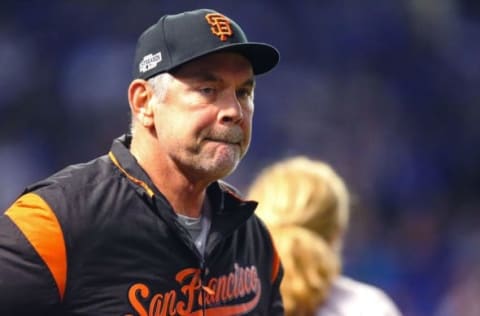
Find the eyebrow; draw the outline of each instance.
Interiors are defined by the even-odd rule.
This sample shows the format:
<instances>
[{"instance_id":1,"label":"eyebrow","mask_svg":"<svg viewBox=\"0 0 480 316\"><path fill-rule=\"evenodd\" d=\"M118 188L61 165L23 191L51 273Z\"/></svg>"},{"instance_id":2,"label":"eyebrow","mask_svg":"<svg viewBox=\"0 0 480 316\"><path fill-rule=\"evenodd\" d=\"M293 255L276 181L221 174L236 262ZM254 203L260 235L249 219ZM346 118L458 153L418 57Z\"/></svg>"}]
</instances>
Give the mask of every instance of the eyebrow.
<instances>
[{"instance_id":1,"label":"eyebrow","mask_svg":"<svg viewBox=\"0 0 480 316\"><path fill-rule=\"evenodd\" d=\"M244 82L243 82L241 86L248 86L254 88L255 86L255 81L254 77L252 77L248 79Z\"/></svg>"}]
</instances>

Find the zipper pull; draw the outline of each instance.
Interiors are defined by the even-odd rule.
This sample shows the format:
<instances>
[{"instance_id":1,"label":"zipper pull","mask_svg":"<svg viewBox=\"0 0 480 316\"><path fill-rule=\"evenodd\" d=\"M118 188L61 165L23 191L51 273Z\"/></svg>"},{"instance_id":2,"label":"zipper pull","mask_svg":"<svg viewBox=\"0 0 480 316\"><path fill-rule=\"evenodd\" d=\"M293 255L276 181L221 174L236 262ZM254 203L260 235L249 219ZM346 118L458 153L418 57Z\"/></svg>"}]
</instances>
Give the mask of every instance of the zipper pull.
<instances>
[{"instance_id":1,"label":"zipper pull","mask_svg":"<svg viewBox=\"0 0 480 316\"><path fill-rule=\"evenodd\" d=\"M212 296L215 295L215 291L207 286L206 285L202 285L202 288L206 293L207 294Z\"/></svg>"},{"instance_id":2,"label":"zipper pull","mask_svg":"<svg viewBox=\"0 0 480 316\"><path fill-rule=\"evenodd\" d=\"M206 281L206 279L209 273L209 269L205 267L205 261L206 260L202 259L200 265L200 272L201 270L200 279L200 284L205 293L209 295L214 295L215 293L215 291L209 287L205 285Z\"/></svg>"}]
</instances>

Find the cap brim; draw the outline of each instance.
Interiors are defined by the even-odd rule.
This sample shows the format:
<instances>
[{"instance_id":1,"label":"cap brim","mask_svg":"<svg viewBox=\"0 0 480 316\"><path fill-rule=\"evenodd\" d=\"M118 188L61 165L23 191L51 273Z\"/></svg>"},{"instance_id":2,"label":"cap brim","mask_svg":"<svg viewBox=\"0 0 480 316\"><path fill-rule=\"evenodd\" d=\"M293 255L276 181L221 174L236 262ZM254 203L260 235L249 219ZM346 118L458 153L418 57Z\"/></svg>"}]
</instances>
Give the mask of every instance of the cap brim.
<instances>
[{"instance_id":1,"label":"cap brim","mask_svg":"<svg viewBox=\"0 0 480 316\"><path fill-rule=\"evenodd\" d=\"M270 45L262 43L251 43L242 43L232 44L221 48L215 51L228 51L237 52L241 54L247 58L252 65L253 71L255 75L263 74L271 70L278 64L280 57L279 53L276 48Z\"/></svg>"},{"instance_id":2,"label":"cap brim","mask_svg":"<svg viewBox=\"0 0 480 316\"><path fill-rule=\"evenodd\" d=\"M237 43L221 46L214 49L202 52L186 60L182 61L167 71L171 71L176 68L189 62L212 53L223 52L234 52L242 55L249 60L252 66L253 72L256 75L262 74L267 72L274 68L279 63L280 55L277 49L269 44L252 42L246 43Z\"/></svg>"}]
</instances>

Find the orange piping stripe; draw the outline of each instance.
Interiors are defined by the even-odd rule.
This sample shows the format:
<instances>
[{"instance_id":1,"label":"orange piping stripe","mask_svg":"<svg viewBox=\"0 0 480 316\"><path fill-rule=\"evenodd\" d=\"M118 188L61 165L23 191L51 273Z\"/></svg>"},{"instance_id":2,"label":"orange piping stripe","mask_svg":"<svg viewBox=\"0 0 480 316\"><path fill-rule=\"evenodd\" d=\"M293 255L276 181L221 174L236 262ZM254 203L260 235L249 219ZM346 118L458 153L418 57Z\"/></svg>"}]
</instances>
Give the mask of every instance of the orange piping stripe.
<instances>
[{"instance_id":1,"label":"orange piping stripe","mask_svg":"<svg viewBox=\"0 0 480 316\"><path fill-rule=\"evenodd\" d=\"M274 282L277 278L280 268L280 259L274 243L272 238L273 255L272 266L271 283L275 283Z\"/></svg>"},{"instance_id":2,"label":"orange piping stripe","mask_svg":"<svg viewBox=\"0 0 480 316\"><path fill-rule=\"evenodd\" d=\"M63 299L66 286L67 266L66 248L63 233L57 218L53 211L45 201L39 195L32 193L28 193L17 200L5 213L17 226L45 263L49 269L55 281L59 291L60 299Z\"/></svg>"},{"instance_id":3,"label":"orange piping stripe","mask_svg":"<svg viewBox=\"0 0 480 316\"><path fill-rule=\"evenodd\" d=\"M148 195L152 198L154 195L154 193L152 189L144 182L130 175L127 171L123 169L116 158L112 152L109 152L109 156L112 161L127 177L129 179L136 184L140 186L144 189L145 189Z\"/></svg>"}]
</instances>

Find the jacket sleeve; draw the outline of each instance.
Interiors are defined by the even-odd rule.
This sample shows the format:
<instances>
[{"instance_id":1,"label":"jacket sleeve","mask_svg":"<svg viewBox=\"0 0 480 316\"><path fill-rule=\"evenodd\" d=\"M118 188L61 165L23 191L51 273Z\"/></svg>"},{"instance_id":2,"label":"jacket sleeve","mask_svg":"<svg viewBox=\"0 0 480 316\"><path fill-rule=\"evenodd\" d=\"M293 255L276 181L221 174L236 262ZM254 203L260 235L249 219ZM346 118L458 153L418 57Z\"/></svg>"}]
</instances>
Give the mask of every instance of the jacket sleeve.
<instances>
[{"instance_id":1,"label":"jacket sleeve","mask_svg":"<svg viewBox=\"0 0 480 316\"><path fill-rule=\"evenodd\" d=\"M268 315L279 316L283 316L284 314L284 309L283 302L280 290L280 286L283 276L283 270L280 266L280 270L277 279L274 281L270 307L270 314Z\"/></svg>"},{"instance_id":2,"label":"jacket sleeve","mask_svg":"<svg viewBox=\"0 0 480 316\"><path fill-rule=\"evenodd\" d=\"M276 316L284 316L284 309L283 302L280 290L280 285L282 281L284 271L279 257L272 240L273 249L272 270L271 280L272 284L272 292L269 315Z\"/></svg>"},{"instance_id":3,"label":"jacket sleeve","mask_svg":"<svg viewBox=\"0 0 480 316\"><path fill-rule=\"evenodd\" d=\"M38 194L29 193L22 196L8 209L0 217L0 315L52 314L49 312L62 300L66 279L66 254L64 238L60 225L53 211L49 206Z\"/></svg>"}]
</instances>

